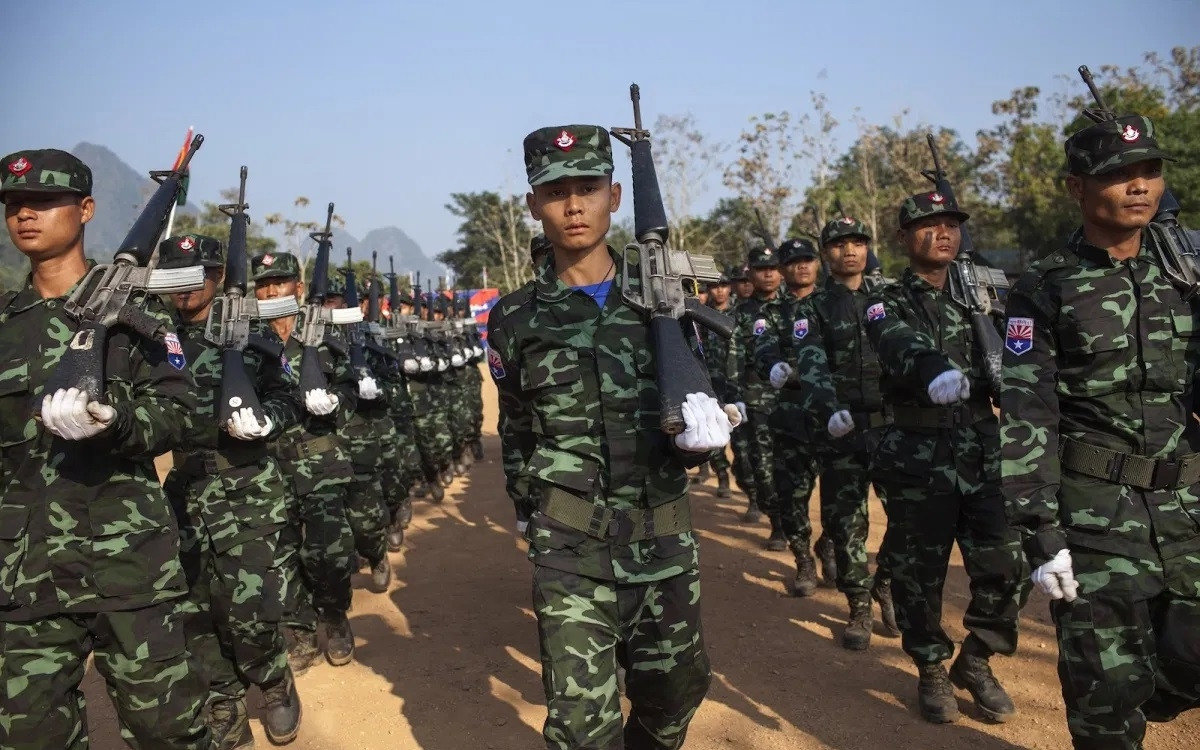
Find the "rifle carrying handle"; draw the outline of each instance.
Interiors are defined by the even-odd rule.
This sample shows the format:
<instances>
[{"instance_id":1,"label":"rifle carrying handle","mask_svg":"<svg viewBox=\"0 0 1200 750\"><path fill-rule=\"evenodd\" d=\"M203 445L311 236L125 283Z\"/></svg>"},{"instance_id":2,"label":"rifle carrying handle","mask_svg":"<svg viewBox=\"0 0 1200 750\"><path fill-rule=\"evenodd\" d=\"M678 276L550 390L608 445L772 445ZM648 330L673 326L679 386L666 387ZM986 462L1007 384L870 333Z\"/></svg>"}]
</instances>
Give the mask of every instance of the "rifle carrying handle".
<instances>
[{"instance_id":1,"label":"rifle carrying handle","mask_svg":"<svg viewBox=\"0 0 1200 750\"><path fill-rule=\"evenodd\" d=\"M231 417L234 411L249 407L261 424L266 415L260 403L252 381L247 371L242 351L228 347L221 352L222 376L219 392L218 414L219 426L224 426Z\"/></svg>"},{"instance_id":2,"label":"rifle carrying handle","mask_svg":"<svg viewBox=\"0 0 1200 750\"><path fill-rule=\"evenodd\" d=\"M649 323L654 344L656 365L656 377L660 398L660 427L666 434L673 435L683 432L686 427L681 407L689 393L702 392L715 397L707 371L689 347L681 329L679 321L668 316L654 316Z\"/></svg>"},{"instance_id":3,"label":"rifle carrying handle","mask_svg":"<svg viewBox=\"0 0 1200 750\"><path fill-rule=\"evenodd\" d=\"M50 395L61 389L77 388L88 395L89 401L104 402L105 356L108 327L98 322L83 323L70 341L66 349L46 383L43 393Z\"/></svg>"}]
</instances>

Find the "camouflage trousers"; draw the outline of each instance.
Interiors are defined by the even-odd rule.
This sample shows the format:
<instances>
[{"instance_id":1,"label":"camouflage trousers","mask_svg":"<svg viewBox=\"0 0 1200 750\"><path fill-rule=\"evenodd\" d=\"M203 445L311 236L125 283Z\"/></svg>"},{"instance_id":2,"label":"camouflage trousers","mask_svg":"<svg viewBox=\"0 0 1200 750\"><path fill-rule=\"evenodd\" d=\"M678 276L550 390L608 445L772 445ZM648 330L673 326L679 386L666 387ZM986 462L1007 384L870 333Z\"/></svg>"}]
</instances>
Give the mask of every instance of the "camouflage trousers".
<instances>
[{"instance_id":1,"label":"camouflage trousers","mask_svg":"<svg viewBox=\"0 0 1200 750\"><path fill-rule=\"evenodd\" d=\"M386 557L386 529L390 520L382 483L382 471L373 466L368 467L355 464L352 482L347 486L346 513L353 536L355 550L373 566Z\"/></svg>"},{"instance_id":2,"label":"camouflage trousers","mask_svg":"<svg viewBox=\"0 0 1200 750\"><path fill-rule=\"evenodd\" d=\"M288 585L289 602L282 620L283 624L311 631L316 630L318 619L328 620L349 611L352 594L351 577L357 566L353 533L346 511L347 482L324 483L308 493L296 495L295 517L288 530L287 541L296 546L300 563L296 580Z\"/></svg>"},{"instance_id":3,"label":"camouflage trousers","mask_svg":"<svg viewBox=\"0 0 1200 750\"><path fill-rule=\"evenodd\" d=\"M869 456L865 449L861 451L827 452L820 460L820 506L823 532L832 542L837 565L837 589L851 599L867 595L873 582L868 566L867 541L869 530L868 502L870 482ZM877 560L875 578L881 581L890 581L889 564L882 548ZM881 498L885 495L877 486L877 493Z\"/></svg>"},{"instance_id":4,"label":"camouflage trousers","mask_svg":"<svg viewBox=\"0 0 1200 750\"><path fill-rule=\"evenodd\" d=\"M482 431L483 421L483 377L477 364L470 364L464 369L465 379L468 383L467 390L467 400L470 417L469 439L473 441L479 439Z\"/></svg>"},{"instance_id":5,"label":"camouflage trousers","mask_svg":"<svg viewBox=\"0 0 1200 750\"><path fill-rule=\"evenodd\" d=\"M709 465L714 472L728 472L731 467L731 463L725 450L720 450L716 455L709 463Z\"/></svg>"},{"instance_id":6,"label":"camouflage trousers","mask_svg":"<svg viewBox=\"0 0 1200 750\"><path fill-rule=\"evenodd\" d=\"M199 674L189 669L179 602L167 602L136 610L74 615L52 615L29 622L0 622L0 747L9 750L81 750L89 746L84 696L79 690L90 652L96 668L104 679L126 740L137 750L207 750L212 740L201 716L206 691Z\"/></svg>"},{"instance_id":7,"label":"camouflage trousers","mask_svg":"<svg viewBox=\"0 0 1200 750\"><path fill-rule=\"evenodd\" d=\"M390 518L408 498L413 484L423 476L419 452L410 424L401 425L397 422L396 458L383 468L381 475L382 490Z\"/></svg>"},{"instance_id":8,"label":"camouflage trousers","mask_svg":"<svg viewBox=\"0 0 1200 750\"><path fill-rule=\"evenodd\" d=\"M778 515L781 511L779 497L776 491L774 476L775 470L774 448L775 432L769 425L769 414L751 409L748 413L749 423L740 429L748 429L750 441L749 450L749 459L754 489L754 498L760 510L769 516Z\"/></svg>"},{"instance_id":9,"label":"camouflage trousers","mask_svg":"<svg viewBox=\"0 0 1200 750\"><path fill-rule=\"evenodd\" d=\"M210 696L214 698L243 698L250 684L267 687L281 680L288 672L287 650L278 628L289 600L288 583L295 580L298 562L295 544L288 544L284 529L266 529L263 536L246 540L225 549L216 549L206 538L185 554L185 568L195 567L197 575L185 602L189 612L185 629L193 669L206 677ZM195 563L187 558L195 555Z\"/></svg>"},{"instance_id":10,"label":"camouflage trousers","mask_svg":"<svg viewBox=\"0 0 1200 750\"><path fill-rule=\"evenodd\" d=\"M772 449L773 471L773 482L778 500L778 513L782 530L795 555L808 554L812 531L809 512L811 496L815 487L817 464L812 455L812 447L778 431L771 431L774 444Z\"/></svg>"},{"instance_id":11,"label":"camouflage trousers","mask_svg":"<svg viewBox=\"0 0 1200 750\"><path fill-rule=\"evenodd\" d=\"M905 652L917 663L938 663L953 656L954 644L941 626L942 596L953 544L957 541L970 582L971 596L963 621L969 633L962 647L975 655L987 657L994 653L1011 655L1017 647L1018 614L1029 593L1028 567L1017 532L1009 527L998 487L985 486L976 492L936 492L926 488L890 482L884 477L877 477L888 498L888 540L894 604Z\"/></svg>"},{"instance_id":12,"label":"camouflage trousers","mask_svg":"<svg viewBox=\"0 0 1200 750\"><path fill-rule=\"evenodd\" d=\"M1200 707L1200 553L1190 552L1168 559L1134 559L1073 547L1071 551L1079 598L1073 602L1055 601L1050 604L1059 643L1059 672L1069 728L1075 750L1140 750L1147 720L1165 721L1185 710Z\"/></svg>"},{"instance_id":13,"label":"camouflage trousers","mask_svg":"<svg viewBox=\"0 0 1200 750\"><path fill-rule=\"evenodd\" d=\"M754 480L751 459L751 434L748 423L731 432L730 446L732 451L731 469L738 488L753 500L755 499Z\"/></svg>"},{"instance_id":14,"label":"camouflage trousers","mask_svg":"<svg viewBox=\"0 0 1200 750\"><path fill-rule=\"evenodd\" d=\"M706 694L712 676L702 640L699 600L700 590L699 571L695 569L658 581L630 585L598 580L535 565L533 579L533 602L538 621L543 683L549 710L542 736L551 750L673 750L682 746L690 720ZM623 728L616 670L618 664L626 669L626 695L632 707Z\"/></svg>"},{"instance_id":15,"label":"camouflage trousers","mask_svg":"<svg viewBox=\"0 0 1200 750\"><path fill-rule=\"evenodd\" d=\"M424 477L427 481L431 480L447 467L450 463L453 446L452 434L443 405L439 397L441 380L438 375L425 375L423 380L413 379L409 381L414 410L413 424L415 437L420 455Z\"/></svg>"}]
</instances>

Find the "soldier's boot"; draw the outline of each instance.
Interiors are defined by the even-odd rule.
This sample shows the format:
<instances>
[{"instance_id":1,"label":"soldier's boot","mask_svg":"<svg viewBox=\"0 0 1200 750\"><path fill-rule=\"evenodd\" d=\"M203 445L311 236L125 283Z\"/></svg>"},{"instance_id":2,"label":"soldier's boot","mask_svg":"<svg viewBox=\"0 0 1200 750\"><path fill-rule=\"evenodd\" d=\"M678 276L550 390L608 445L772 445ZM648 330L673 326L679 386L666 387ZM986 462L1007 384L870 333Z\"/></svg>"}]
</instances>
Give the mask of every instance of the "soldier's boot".
<instances>
[{"instance_id":1,"label":"soldier's boot","mask_svg":"<svg viewBox=\"0 0 1200 750\"><path fill-rule=\"evenodd\" d=\"M393 521L389 525L387 529L386 538L387 548L389 552L398 552L403 549L404 537L404 529L399 522L398 518L399 514L399 509L393 517Z\"/></svg>"},{"instance_id":2,"label":"soldier's boot","mask_svg":"<svg viewBox=\"0 0 1200 750\"><path fill-rule=\"evenodd\" d=\"M836 588L837 568L833 540L823 532L815 544L815 551L820 562L821 574L821 586L828 588Z\"/></svg>"},{"instance_id":3,"label":"soldier's boot","mask_svg":"<svg viewBox=\"0 0 1200 750\"><path fill-rule=\"evenodd\" d=\"M880 623L886 636L894 638L900 636L901 632L897 622L891 590L891 581L887 578L876 575L870 593L872 599L878 603L880 611Z\"/></svg>"},{"instance_id":4,"label":"soldier's boot","mask_svg":"<svg viewBox=\"0 0 1200 750\"><path fill-rule=\"evenodd\" d=\"M465 476L467 472L467 467L465 463L464 458L460 452L456 458L452 463L450 469L453 473L454 476L459 477Z\"/></svg>"},{"instance_id":5,"label":"soldier's boot","mask_svg":"<svg viewBox=\"0 0 1200 750\"><path fill-rule=\"evenodd\" d=\"M702 464L698 469L697 473L691 476L691 482L695 484L701 484L707 481L710 475L710 472L707 464Z\"/></svg>"},{"instance_id":6,"label":"soldier's boot","mask_svg":"<svg viewBox=\"0 0 1200 750\"><path fill-rule=\"evenodd\" d=\"M290 627L292 641L288 648L288 663L294 674L299 675L305 673L312 665L320 653L317 633L302 628Z\"/></svg>"},{"instance_id":7,"label":"soldier's boot","mask_svg":"<svg viewBox=\"0 0 1200 750\"><path fill-rule=\"evenodd\" d=\"M463 450L462 448L460 462L466 469L470 469L474 463L474 459L472 453L468 450L468 446L464 445Z\"/></svg>"},{"instance_id":8,"label":"soldier's boot","mask_svg":"<svg viewBox=\"0 0 1200 750\"><path fill-rule=\"evenodd\" d=\"M440 482L435 481L429 484L431 502L435 504L439 504L443 502L445 492Z\"/></svg>"},{"instance_id":9,"label":"soldier's boot","mask_svg":"<svg viewBox=\"0 0 1200 750\"><path fill-rule=\"evenodd\" d=\"M454 479L454 472L452 467L447 467L440 473L440 480L443 487L449 487L452 483Z\"/></svg>"},{"instance_id":10,"label":"soldier's boot","mask_svg":"<svg viewBox=\"0 0 1200 750\"><path fill-rule=\"evenodd\" d=\"M255 743L248 722L248 714L244 701L240 699L217 699L209 705L206 721L212 735L212 749L217 750L238 750L255 747Z\"/></svg>"},{"instance_id":11,"label":"soldier's boot","mask_svg":"<svg viewBox=\"0 0 1200 750\"><path fill-rule=\"evenodd\" d=\"M787 540L783 532L781 518L777 515L771 515L769 519L770 520L771 532L765 546L768 551L782 551L787 549Z\"/></svg>"},{"instance_id":12,"label":"soldier's boot","mask_svg":"<svg viewBox=\"0 0 1200 750\"><path fill-rule=\"evenodd\" d=\"M385 593L388 589L392 580L392 570L389 559L385 556L379 562L372 566L372 577L373 591L376 593Z\"/></svg>"},{"instance_id":13,"label":"soldier's boot","mask_svg":"<svg viewBox=\"0 0 1200 750\"><path fill-rule=\"evenodd\" d=\"M302 714L302 708L291 671L273 685L263 687L264 708L263 723L268 739L273 743L279 745L286 744L294 740L299 731Z\"/></svg>"},{"instance_id":14,"label":"soldier's boot","mask_svg":"<svg viewBox=\"0 0 1200 750\"><path fill-rule=\"evenodd\" d=\"M329 663L334 666L341 666L350 662L353 658L355 646L353 633L348 619L343 612L338 618L329 620L325 626L327 641L325 656Z\"/></svg>"},{"instance_id":15,"label":"soldier's boot","mask_svg":"<svg viewBox=\"0 0 1200 750\"><path fill-rule=\"evenodd\" d=\"M746 512L742 515L741 520L746 523L756 523L760 521L762 517L762 514L758 507L756 502L751 494Z\"/></svg>"},{"instance_id":16,"label":"soldier's boot","mask_svg":"<svg viewBox=\"0 0 1200 750\"><path fill-rule=\"evenodd\" d=\"M967 653L964 649L955 660L949 672L949 678L954 685L969 691L980 711L989 719L998 723L1004 723L1015 715L1016 709L1011 699L994 675L987 658Z\"/></svg>"},{"instance_id":17,"label":"soldier's boot","mask_svg":"<svg viewBox=\"0 0 1200 750\"><path fill-rule=\"evenodd\" d=\"M481 440L482 439L476 438L471 444L472 455L476 461L482 461L484 458L484 451Z\"/></svg>"},{"instance_id":18,"label":"soldier's boot","mask_svg":"<svg viewBox=\"0 0 1200 750\"><path fill-rule=\"evenodd\" d=\"M731 497L730 483L728 473L722 469L721 471L716 472L718 482L717 497L722 498L727 498Z\"/></svg>"},{"instance_id":19,"label":"soldier's boot","mask_svg":"<svg viewBox=\"0 0 1200 750\"><path fill-rule=\"evenodd\" d=\"M402 502L398 514L399 523L402 529L407 529L411 522L413 514L413 509L411 497L406 496Z\"/></svg>"},{"instance_id":20,"label":"soldier's boot","mask_svg":"<svg viewBox=\"0 0 1200 750\"><path fill-rule=\"evenodd\" d=\"M918 664L919 679L918 688L919 708L922 718L932 723L953 723L960 717L953 686L942 663Z\"/></svg>"},{"instance_id":21,"label":"soldier's boot","mask_svg":"<svg viewBox=\"0 0 1200 750\"><path fill-rule=\"evenodd\" d=\"M423 481L416 484L412 491L412 495L417 498L421 498L425 497L428 491L428 485Z\"/></svg>"},{"instance_id":22,"label":"soldier's boot","mask_svg":"<svg viewBox=\"0 0 1200 750\"><path fill-rule=\"evenodd\" d=\"M798 597L806 597L812 595L817 589L816 567L815 562L808 549L807 540L797 539L789 544L795 557L797 568L797 572L792 584L792 595Z\"/></svg>"},{"instance_id":23,"label":"soldier's boot","mask_svg":"<svg viewBox=\"0 0 1200 750\"><path fill-rule=\"evenodd\" d=\"M871 600L869 594L863 594L849 600L850 613L848 622L842 633L841 640L842 647L849 650L864 650L869 647L872 633L873 624Z\"/></svg>"}]
</instances>

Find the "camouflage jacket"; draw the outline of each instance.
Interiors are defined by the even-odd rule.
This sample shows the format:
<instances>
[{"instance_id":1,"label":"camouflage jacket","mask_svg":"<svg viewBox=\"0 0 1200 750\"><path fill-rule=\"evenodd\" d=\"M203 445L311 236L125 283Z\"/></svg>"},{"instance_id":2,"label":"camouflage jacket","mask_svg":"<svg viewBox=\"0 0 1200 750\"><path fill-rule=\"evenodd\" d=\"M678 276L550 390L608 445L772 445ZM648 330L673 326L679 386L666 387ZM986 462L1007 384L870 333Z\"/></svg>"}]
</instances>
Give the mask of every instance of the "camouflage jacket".
<instances>
[{"instance_id":1,"label":"camouflage jacket","mask_svg":"<svg viewBox=\"0 0 1200 750\"><path fill-rule=\"evenodd\" d=\"M725 371L730 341L705 328L698 327L701 338L701 348L703 356L716 396L724 403L733 402L728 397L728 385ZM724 310L717 310L731 316L734 312L734 306L731 302Z\"/></svg>"},{"instance_id":2,"label":"camouflage jacket","mask_svg":"<svg viewBox=\"0 0 1200 750\"><path fill-rule=\"evenodd\" d=\"M371 472L380 467L388 446L394 439L394 426L390 423L388 391L388 384L370 363L368 358L368 370L383 393L377 398L371 400L356 398L352 411L347 411L347 419L341 433L345 439L352 464L359 473ZM351 367L351 376L354 382L354 391L357 396L359 374ZM345 347L345 338L340 332L329 336L341 345Z\"/></svg>"},{"instance_id":3,"label":"camouflage jacket","mask_svg":"<svg viewBox=\"0 0 1200 750\"><path fill-rule=\"evenodd\" d=\"M887 427L871 462L874 477L928 488L938 492L976 492L986 484L1000 482L998 422L991 409L989 385L971 325L969 311L952 300L947 288L938 289L907 268L901 279L869 295L865 319L866 331L878 356L883 376L881 383L886 409L934 408L927 394L928 384L940 373L954 367L969 376L971 388L970 402L957 408L974 416L968 424L951 428Z\"/></svg>"},{"instance_id":4,"label":"camouflage jacket","mask_svg":"<svg viewBox=\"0 0 1200 750\"><path fill-rule=\"evenodd\" d=\"M753 362L758 337L766 331L767 325L764 308L770 301L757 292L752 296L738 304L733 313L735 328L730 340L726 360L727 402L744 402L749 410L771 414L778 400L777 393L767 380L758 374ZM781 293L777 293L776 300Z\"/></svg>"},{"instance_id":5,"label":"camouflage jacket","mask_svg":"<svg viewBox=\"0 0 1200 750\"><path fill-rule=\"evenodd\" d=\"M708 461L713 453L685 453L659 427L659 400L654 353L648 321L625 302L619 291L622 281L620 260L610 247L618 272L602 309L585 293L566 286L557 276L550 257L539 267L536 280L501 299L489 314L489 368L499 391L502 455L508 490L519 512L530 496L530 484L553 486L606 508L623 509L651 508L684 497L688 489L687 468ZM632 582L656 580L679 574L697 565L697 545L691 532L624 544L596 539L535 513L529 525L530 559L537 564L597 579ZM640 292L640 277L635 269L629 282L634 293Z\"/></svg>"},{"instance_id":6,"label":"camouflage jacket","mask_svg":"<svg viewBox=\"0 0 1200 750\"><path fill-rule=\"evenodd\" d=\"M762 329L750 339L751 348L747 353L747 369L751 371L747 378L752 377L760 386L774 395L775 408L771 412L770 425L800 442L824 441L823 435L812 431L811 421L802 411L802 395L799 383L793 380L777 391L769 383L769 373L775 363L794 360L796 339L793 330L793 321L800 315L799 311L811 295L798 299L784 290L773 299L764 303L759 310L755 330Z\"/></svg>"},{"instance_id":7,"label":"camouflage jacket","mask_svg":"<svg viewBox=\"0 0 1200 750\"><path fill-rule=\"evenodd\" d=\"M1002 398L1004 491L1011 523L1022 531L1032 566L1041 564L1069 545L1122 555L1155 559L1155 549L1165 558L1200 549L1200 487L1150 492L1064 470L1059 463L1060 440L1067 437L1120 452L1158 458L1177 457L1200 450L1200 431L1193 416L1197 356L1200 345L1200 302L1185 302L1167 280L1154 253L1145 246L1134 259L1114 263L1107 252L1084 241L1078 230L1063 249L1035 263L1009 294Z\"/></svg>"},{"instance_id":8,"label":"camouflage jacket","mask_svg":"<svg viewBox=\"0 0 1200 750\"><path fill-rule=\"evenodd\" d=\"M78 326L63 310L64 297L43 300L28 280L20 291L0 296L0 621L26 621L58 614L135 609L182 595L187 590L180 564L178 525L159 484L153 460L182 443L186 414L195 409L194 385L184 364L177 368L168 363L164 344L142 339L116 327L106 342L106 400L117 410L113 425L95 437L80 442L57 439L36 420L47 381ZM169 315L155 299L148 310L168 322Z\"/></svg>"},{"instance_id":9,"label":"camouflage jacket","mask_svg":"<svg viewBox=\"0 0 1200 750\"><path fill-rule=\"evenodd\" d=\"M794 367L801 412L810 423L810 428L821 441L829 440L827 429L828 421L837 410L849 410L855 417L857 430L850 436L831 444L859 444L858 440L868 428L867 416L882 412L883 405L880 384L881 370L879 360L868 339L864 319L868 297L878 288L865 277L858 290L851 290L831 276L816 293L805 299L796 311L794 319L785 319L776 335L792 340L791 350L786 361ZM760 365L768 374L774 362L760 358Z\"/></svg>"}]
</instances>

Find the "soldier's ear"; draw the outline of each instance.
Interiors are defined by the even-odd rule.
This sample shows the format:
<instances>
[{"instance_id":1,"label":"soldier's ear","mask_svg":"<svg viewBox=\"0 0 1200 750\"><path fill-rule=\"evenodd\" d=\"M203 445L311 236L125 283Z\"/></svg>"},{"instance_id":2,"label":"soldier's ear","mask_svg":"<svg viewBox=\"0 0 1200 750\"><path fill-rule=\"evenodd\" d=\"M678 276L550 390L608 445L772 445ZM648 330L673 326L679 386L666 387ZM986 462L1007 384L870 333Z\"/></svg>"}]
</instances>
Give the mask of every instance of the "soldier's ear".
<instances>
[{"instance_id":1,"label":"soldier's ear","mask_svg":"<svg viewBox=\"0 0 1200 750\"><path fill-rule=\"evenodd\" d=\"M80 201L81 219L81 223L86 224L94 217L95 203L93 196L85 196Z\"/></svg>"},{"instance_id":2,"label":"soldier's ear","mask_svg":"<svg viewBox=\"0 0 1200 750\"><path fill-rule=\"evenodd\" d=\"M1068 193L1077 204L1082 202L1083 179L1080 175L1068 174L1065 179L1065 182Z\"/></svg>"},{"instance_id":3,"label":"soldier's ear","mask_svg":"<svg viewBox=\"0 0 1200 750\"><path fill-rule=\"evenodd\" d=\"M612 182L610 186L610 213L616 213L620 206L622 194L622 185L618 182Z\"/></svg>"},{"instance_id":4,"label":"soldier's ear","mask_svg":"<svg viewBox=\"0 0 1200 750\"><path fill-rule=\"evenodd\" d=\"M542 214L536 200L535 194L532 191L526 194L526 203L532 217L535 221L542 221Z\"/></svg>"}]
</instances>

